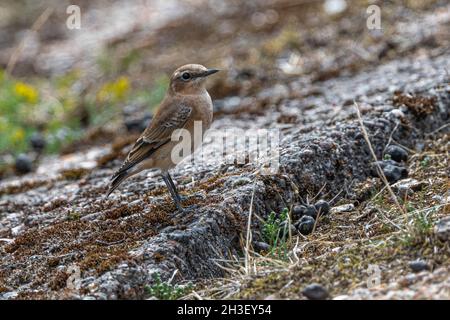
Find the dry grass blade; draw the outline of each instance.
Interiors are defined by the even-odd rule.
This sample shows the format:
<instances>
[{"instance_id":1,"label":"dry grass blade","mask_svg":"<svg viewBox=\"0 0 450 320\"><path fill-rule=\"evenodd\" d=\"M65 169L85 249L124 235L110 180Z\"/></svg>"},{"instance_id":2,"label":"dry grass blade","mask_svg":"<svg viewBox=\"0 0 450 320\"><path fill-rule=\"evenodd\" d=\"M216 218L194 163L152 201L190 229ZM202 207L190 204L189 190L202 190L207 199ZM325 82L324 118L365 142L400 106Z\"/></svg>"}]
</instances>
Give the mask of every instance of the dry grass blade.
<instances>
[{"instance_id":1,"label":"dry grass blade","mask_svg":"<svg viewBox=\"0 0 450 320\"><path fill-rule=\"evenodd\" d=\"M250 264L251 256L250 252L251 240L252 237L251 232L251 224L253 208L254 198L256 186L256 176L255 178L252 193L249 212L247 224L246 242L245 251L245 270L247 275L251 274L250 273Z\"/></svg>"},{"instance_id":2,"label":"dry grass blade","mask_svg":"<svg viewBox=\"0 0 450 320\"><path fill-rule=\"evenodd\" d=\"M378 160L374 151L367 132L362 119L358 104L357 104L355 100L354 103L359 123L360 123L361 129L365 140L369 148L371 154L375 162L375 164L378 174L381 178L387 189L392 199L398 208L404 215L405 219L406 217L406 213L405 209L401 206L386 177L383 171L378 163Z\"/></svg>"}]
</instances>

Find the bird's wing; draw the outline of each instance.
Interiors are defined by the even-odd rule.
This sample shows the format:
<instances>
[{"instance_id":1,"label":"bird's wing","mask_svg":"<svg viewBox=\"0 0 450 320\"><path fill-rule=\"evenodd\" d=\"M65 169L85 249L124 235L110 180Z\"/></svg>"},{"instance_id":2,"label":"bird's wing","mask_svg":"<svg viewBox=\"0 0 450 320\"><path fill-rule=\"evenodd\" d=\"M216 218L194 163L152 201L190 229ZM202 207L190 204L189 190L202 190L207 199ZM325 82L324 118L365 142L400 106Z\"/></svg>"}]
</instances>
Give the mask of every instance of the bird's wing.
<instances>
[{"instance_id":1,"label":"bird's wing","mask_svg":"<svg viewBox=\"0 0 450 320\"><path fill-rule=\"evenodd\" d=\"M177 108L177 113L170 113L154 119L154 121L143 133L137 141L129 153L126 159L118 171L113 175L112 180L118 176L121 175L148 157L160 147L171 140L171 136L174 130L183 128L192 113L192 108L186 105L182 105Z\"/></svg>"}]
</instances>

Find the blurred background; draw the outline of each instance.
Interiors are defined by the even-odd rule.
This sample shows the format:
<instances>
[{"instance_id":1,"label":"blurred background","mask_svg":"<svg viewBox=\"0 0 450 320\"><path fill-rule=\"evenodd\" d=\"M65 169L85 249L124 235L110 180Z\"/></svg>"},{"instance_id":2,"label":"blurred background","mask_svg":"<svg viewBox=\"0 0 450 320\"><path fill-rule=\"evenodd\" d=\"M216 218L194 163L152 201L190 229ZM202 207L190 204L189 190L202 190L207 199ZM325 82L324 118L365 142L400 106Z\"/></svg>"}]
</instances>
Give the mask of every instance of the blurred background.
<instances>
[{"instance_id":1,"label":"blurred background","mask_svg":"<svg viewBox=\"0 0 450 320\"><path fill-rule=\"evenodd\" d=\"M425 47L438 51L448 48L448 11L443 0L362 1L358 0L268 0L261 1L223 0L146 0L126 1L122 0L70 1L48 0L44 1L2 0L0 4L0 179L33 171L42 155L65 154L111 143L121 146L132 142L151 120L153 110L162 99L168 84L168 74L184 63L197 63L225 70L223 74L209 82L209 91L215 100L216 116L225 115L227 108L238 105L251 109L248 99L270 85L287 82L290 78L303 76L309 82L321 81L338 76L344 76L412 52L419 53ZM367 7L373 3L382 7L381 30L370 30L366 27ZM80 7L80 29L70 29L67 25L69 4ZM434 14L419 26L415 17L430 9ZM443 25L439 19L447 20Z\"/></svg>"}]
</instances>

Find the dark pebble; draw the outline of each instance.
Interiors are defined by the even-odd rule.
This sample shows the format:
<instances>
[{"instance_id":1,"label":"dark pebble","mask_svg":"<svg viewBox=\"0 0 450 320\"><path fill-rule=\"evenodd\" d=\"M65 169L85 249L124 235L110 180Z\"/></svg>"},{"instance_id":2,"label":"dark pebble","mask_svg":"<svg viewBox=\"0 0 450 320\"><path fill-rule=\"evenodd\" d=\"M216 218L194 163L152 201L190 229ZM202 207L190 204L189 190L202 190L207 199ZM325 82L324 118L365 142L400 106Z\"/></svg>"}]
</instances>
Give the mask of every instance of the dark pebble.
<instances>
[{"instance_id":1,"label":"dark pebble","mask_svg":"<svg viewBox=\"0 0 450 320\"><path fill-rule=\"evenodd\" d=\"M305 215L296 223L296 227L299 232L304 235L306 235L310 234L313 230L315 222L315 220L313 217L306 215Z\"/></svg>"},{"instance_id":2,"label":"dark pebble","mask_svg":"<svg viewBox=\"0 0 450 320\"><path fill-rule=\"evenodd\" d=\"M424 261L420 260L416 260L409 263L409 266L413 272L420 272L425 270L429 270L429 265Z\"/></svg>"},{"instance_id":3,"label":"dark pebble","mask_svg":"<svg viewBox=\"0 0 450 320\"><path fill-rule=\"evenodd\" d=\"M302 294L306 297L311 300L323 300L327 298L328 298L329 294L326 288L319 284L311 284L307 286L302 290Z\"/></svg>"},{"instance_id":4,"label":"dark pebble","mask_svg":"<svg viewBox=\"0 0 450 320\"><path fill-rule=\"evenodd\" d=\"M315 205L314 205L317 211L317 214L320 214L321 216L326 215L330 212L330 206L328 202L324 200L320 200L316 202Z\"/></svg>"},{"instance_id":5,"label":"dark pebble","mask_svg":"<svg viewBox=\"0 0 450 320\"><path fill-rule=\"evenodd\" d=\"M295 221L299 220L301 217L306 216L310 216L314 218L318 217L317 216L317 211L314 205L297 205L293 207L292 212L292 219Z\"/></svg>"},{"instance_id":6,"label":"dark pebble","mask_svg":"<svg viewBox=\"0 0 450 320\"><path fill-rule=\"evenodd\" d=\"M254 242L254 249L258 251L259 252L266 252L270 251L270 245L264 242L258 241L256 242Z\"/></svg>"},{"instance_id":7,"label":"dark pebble","mask_svg":"<svg viewBox=\"0 0 450 320\"><path fill-rule=\"evenodd\" d=\"M309 216L314 218L315 220L317 216L317 211L315 206L313 205L307 205L305 208L305 216Z\"/></svg>"},{"instance_id":8,"label":"dark pebble","mask_svg":"<svg viewBox=\"0 0 450 320\"><path fill-rule=\"evenodd\" d=\"M127 118L124 120L124 124L127 130L126 131L139 133L146 129L149 123L153 116L149 113L145 113L142 117L134 118Z\"/></svg>"},{"instance_id":9,"label":"dark pebble","mask_svg":"<svg viewBox=\"0 0 450 320\"><path fill-rule=\"evenodd\" d=\"M46 145L46 141L43 135L39 133L33 133L31 137L30 138L30 144L34 151L38 152L42 152Z\"/></svg>"},{"instance_id":10,"label":"dark pebble","mask_svg":"<svg viewBox=\"0 0 450 320\"><path fill-rule=\"evenodd\" d=\"M394 183L402 179L404 179L408 177L408 170L404 167L395 161L391 160L385 160L381 161L378 161L372 165L372 175L376 177L378 177L378 173L376 169L376 163L377 165L378 163L381 168L389 183Z\"/></svg>"},{"instance_id":11,"label":"dark pebble","mask_svg":"<svg viewBox=\"0 0 450 320\"><path fill-rule=\"evenodd\" d=\"M404 179L408 177L408 173L407 169L403 167L399 167L388 165L383 168L383 171L387 179L390 183L394 183L402 179Z\"/></svg>"},{"instance_id":12,"label":"dark pebble","mask_svg":"<svg viewBox=\"0 0 450 320\"><path fill-rule=\"evenodd\" d=\"M393 160L397 162L406 162L408 158L408 154L407 151L400 147L395 145L391 145L386 149L385 154L388 154L391 158Z\"/></svg>"},{"instance_id":13,"label":"dark pebble","mask_svg":"<svg viewBox=\"0 0 450 320\"><path fill-rule=\"evenodd\" d=\"M292 218L292 220L296 221L300 219L301 217L305 215L305 211L306 207L302 205L295 205L292 209L292 214L291 212Z\"/></svg>"},{"instance_id":14,"label":"dark pebble","mask_svg":"<svg viewBox=\"0 0 450 320\"><path fill-rule=\"evenodd\" d=\"M22 154L18 155L15 161L15 168L16 172L20 174L24 174L28 173L32 171L32 162L30 158L25 154Z\"/></svg>"}]
</instances>

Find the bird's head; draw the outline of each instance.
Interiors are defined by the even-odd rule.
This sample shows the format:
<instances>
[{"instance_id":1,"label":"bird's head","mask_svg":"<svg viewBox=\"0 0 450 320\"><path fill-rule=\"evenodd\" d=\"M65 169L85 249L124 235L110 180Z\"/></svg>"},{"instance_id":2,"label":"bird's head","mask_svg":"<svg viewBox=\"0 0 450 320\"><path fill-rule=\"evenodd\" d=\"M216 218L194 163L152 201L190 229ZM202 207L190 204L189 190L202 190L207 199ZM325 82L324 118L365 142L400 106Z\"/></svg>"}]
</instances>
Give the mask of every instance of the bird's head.
<instances>
[{"instance_id":1,"label":"bird's head","mask_svg":"<svg viewBox=\"0 0 450 320\"><path fill-rule=\"evenodd\" d=\"M214 69L208 69L202 65L194 64L189 64L181 67L176 70L173 74L170 80L170 89L173 93L180 94L194 94L201 93L204 89L204 84L205 80L208 76L214 74L220 70Z\"/></svg>"}]
</instances>

